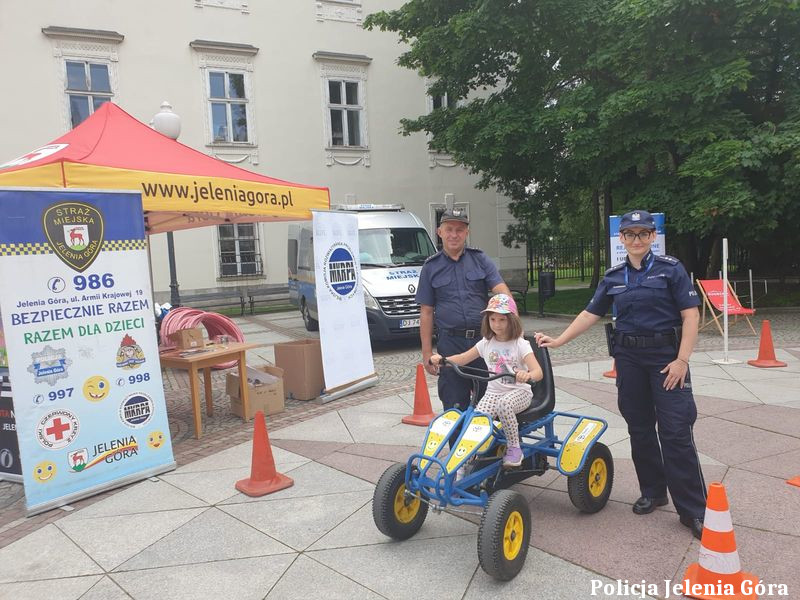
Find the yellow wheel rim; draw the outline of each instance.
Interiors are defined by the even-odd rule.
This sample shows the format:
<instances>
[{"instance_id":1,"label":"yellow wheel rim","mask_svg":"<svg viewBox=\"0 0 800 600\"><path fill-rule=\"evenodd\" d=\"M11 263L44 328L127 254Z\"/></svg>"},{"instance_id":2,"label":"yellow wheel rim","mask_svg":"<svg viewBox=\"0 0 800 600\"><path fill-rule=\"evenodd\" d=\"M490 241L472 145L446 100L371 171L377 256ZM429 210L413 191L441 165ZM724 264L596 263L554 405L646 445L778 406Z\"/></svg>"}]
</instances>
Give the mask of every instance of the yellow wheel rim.
<instances>
[{"instance_id":1,"label":"yellow wheel rim","mask_svg":"<svg viewBox=\"0 0 800 600\"><path fill-rule=\"evenodd\" d=\"M419 493L415 496L406 496L406 489L405 485L401 485L396 494L394 500L394 513L397 520L401 523L409 523L414 519L419 511L421 503Z\"/></svg>"},{"instance_id":2,"label":"yellow wheel rim","mask_svg":"<svg viewBox=\"0 0 800 600\"><path fill-rule=\"evenodd\" d=\"M590 494L596 498L600 496L606 488L608 475L607 465L602 458L596 458L592 463L589 470L588 481L588 486Z\"/></svg>"},{"instance_id":3,"label":"yellow wheel rim","mask_svg":"<svg viewBox=\"0 0 800 600\"><path fill-rule=\"evenodd\" d=\"M506 522L503 535L503 551L505 559L510 561L515 559L519 553L522 546L524 527L522 516L518 511L513 511L509 516Z\"/></svg>"}]
</instances>

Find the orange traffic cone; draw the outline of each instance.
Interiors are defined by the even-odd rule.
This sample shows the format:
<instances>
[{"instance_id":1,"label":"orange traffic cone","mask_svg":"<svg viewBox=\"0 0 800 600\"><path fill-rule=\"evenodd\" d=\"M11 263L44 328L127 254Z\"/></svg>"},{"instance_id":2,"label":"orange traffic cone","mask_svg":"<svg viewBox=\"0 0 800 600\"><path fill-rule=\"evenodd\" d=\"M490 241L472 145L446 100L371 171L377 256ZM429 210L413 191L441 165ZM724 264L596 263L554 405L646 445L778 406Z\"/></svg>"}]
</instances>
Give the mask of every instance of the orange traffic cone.
<instances>
[{"instance_id":1,"label":"orange traffic cone","mask_svg":"<svg viewBox=\"0 0 800 600\"><path fill-rule=\"evenodd\" d=\"M787 483L794 486L800 487L800 476L798 476L791 479L787 480Z\"/></svg>"},{"instance_id":2,"label":"orange traffic cone","mask_svg":"<svg viewBox=\"0 0 800 600\"><path fill-rule=\"evenodd\" d=\"M615 361L612 361L612 369L603 373L603 376L607 378L612 378L616 379L617 375L615 368Z\"/></svg>"},{"instance_id":3,"label":"orange traffic cone","mask_svg":"<svg viewBox=\"0 0 800 600\"><path fill-rule=\"evenodd\" d=\"M422 364L417 364L414 400L414 410L413 414L402 418L402 422L406 424L427 427L436 416L433 412L425 376L424 368Z\"/></svg>"},{"instance_id":4,"label":"orange traffic cone","mask_svg":"<svg viewBox=\"0 0 800 600\"><path fill-rule=\"evenodd\" d=\"M769 320L763 320L760 341L759 351L757 359L747 361L750 365L763 368L778 367L786 367L787 363L776 360L775 353L772 340L771 329Z\"/></svg>"},{"instance_id":5,"label":"orange traffic cone","mask_svg":"<svg viewBox=\"0 0 800 600\"><path fill-rule=\"evenodd\" d=\"M682 592L687 596L704 600L741 600L758 598L755 592L746 593L742 590L752 590L760 580L757 576L742 571L736 545L731 516L724 486L720 483L711 483L709 487L699 558L699 563L694 563L689 566L684 576L685 588ZM750 581L749 585L741 585L746 581Z\"/></svg>"},{"instance_id":6,"label":"orange traffic cone","mask_svg":"<svg viewBox=\"0 0 800 600\"><path fill-rule=\"evenodd\" d=\"M263 411L257 411L254 417L254 428L253 447L250 477L236 482L235 489L249 496L261 496L287 488L293 485L293 480L285 475L276 472L275 464L270 445Z\"/></svg>"}]
</instances>

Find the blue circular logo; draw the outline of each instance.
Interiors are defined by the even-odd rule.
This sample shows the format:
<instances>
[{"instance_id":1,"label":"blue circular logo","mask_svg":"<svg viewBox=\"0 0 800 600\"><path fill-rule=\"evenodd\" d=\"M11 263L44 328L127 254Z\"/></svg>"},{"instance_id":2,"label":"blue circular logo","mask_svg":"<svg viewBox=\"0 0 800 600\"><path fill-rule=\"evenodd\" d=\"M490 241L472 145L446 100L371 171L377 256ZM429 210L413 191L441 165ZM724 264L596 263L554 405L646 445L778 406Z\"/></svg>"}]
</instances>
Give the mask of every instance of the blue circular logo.
<instances>
[{"instance_id":1,"label":"blue circular logo","mask_svg":"<svg viewBox=\"0 0 800 600\"><path fill-rule=\"evenodd\" d=\"M138 392L126 397L119 407L119 412L120 420L127 426L133 428L138 428L142 427L150 421L153 415L154 409L154 404L152 399L148 395Z\"/></svg>"},{"instance_id":2,"label":"blue circular logo","mask_svg":"<svg viewBox=\"0 0 800 600\"><path fill-rule=\"evenodd\" d=\"M356 289L357 279L356 264L352 252L345 246L338 244L331 248L326 258L325 269L325 277L327 285L334 293L338 297L343 298L351 296Z\"/></svg>"}]
</instances>

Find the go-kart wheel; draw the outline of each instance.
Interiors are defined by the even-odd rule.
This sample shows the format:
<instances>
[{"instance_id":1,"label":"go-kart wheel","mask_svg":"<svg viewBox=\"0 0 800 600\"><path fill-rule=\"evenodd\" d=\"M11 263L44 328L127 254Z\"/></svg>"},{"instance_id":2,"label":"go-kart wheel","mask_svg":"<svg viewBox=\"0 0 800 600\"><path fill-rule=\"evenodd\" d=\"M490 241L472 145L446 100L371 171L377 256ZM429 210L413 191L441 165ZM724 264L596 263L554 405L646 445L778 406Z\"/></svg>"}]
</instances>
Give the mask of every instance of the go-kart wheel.
<instances>
[{"instance_id":1,"label":"go-kart wheel","mask_svg":"<svg viewBox=\"0 0 800 600\"><path fill-rule=\"evenodd\" d=\"M499 580L507 581L515 577L523 567L527 555L531 532L531 519L529 507L523 495L511 490L499 490L490 497L482 516L478 534L478 553L480 565L487 574Z\"/></svg>"},{"instance_id":2,"label":"go-kart wheel","mask_svg":"<svg viewBox=\"0 0 800 600\"><path fill-rule=\"evenodd\" d=\"M406 464L398 463L391 466L383 473L376 486L373 497L372 508L374 521L377 527L383 534L398 540L403 540L411 537L419 530L425 520L428 510L428 504L420 499L419 491L414 497L406 494L405 478Z\"/></svg>"},{"instance_id":3,"label":"go-kart wheel","mask_svg":"<svg viewBox=\"0 0 800 600\"><path fill-rule=\"evenodd\" d=\"M614 470L611 453L607 446L597 441L592 448L586 458L584 465L579 472L568 478L568 493L573 505L581 511L587 513L596 513L606 505L612 489Z\"/></svg>"}]
</instances>

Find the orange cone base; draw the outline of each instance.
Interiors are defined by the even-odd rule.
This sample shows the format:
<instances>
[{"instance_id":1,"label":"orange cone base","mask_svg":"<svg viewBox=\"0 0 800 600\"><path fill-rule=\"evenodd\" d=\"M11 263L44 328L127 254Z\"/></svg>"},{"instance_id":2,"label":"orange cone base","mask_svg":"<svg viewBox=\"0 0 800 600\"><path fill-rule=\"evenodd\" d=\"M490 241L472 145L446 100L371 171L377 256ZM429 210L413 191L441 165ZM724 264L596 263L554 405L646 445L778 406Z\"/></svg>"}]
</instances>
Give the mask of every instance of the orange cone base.
<instances>
[{"instance_id":1,"label":"orange cone base","mask_svg":"<svg viewBox=\"0 0 800 600\"><path fill-rule=\"evenodd\" d=\"M754 360L748 360L747 363L753 366L762 368L781 367L786 367L787 363L776 360L768 359L758 359Z\"/></svg>"},{"instance_id":2,"label":"orange cone base","mask_svg":"<svg viewBox=\"0 0 800 600\"><path fill-rule=\"evenodd\" d=\"M425 427L429 426L432 421L436 416L433 412L428 414L419 415L415 414L403 417L402 419L402 423L412 425Z\"/></svg>"},{"instance_id":3,"label":"orange cone base","mask_svg":"<svg viewBox=\"0 0 800 600\"><path fill-rule=\"evenodd\" d=\"M754 589L759 582L759 578L752 574L741 571L731 578L735 578L738 583L731 583L733 590L733 594L725 594L726 589L723 583L716 583L723 578L714 574L715 582L706 586L710 588L710 591L719 591L724 593L718 594L704 594L703 584L695 583L704 577L708 577L708 571L704 574L700 574L700 567L699 563L692 563L688 568L684 577L684 595L688 597L695 598L701 600L754 600L758 598L754 590L751 594L746 594L742 592L742 582L749 581L749 585L743 586L747 589ZM692 593L692 586L694 586L701 593ZM690 589L685 589L687 579Z\"/></svg>"},{"instance_id":4,"label":"orange cone base","mask_svg":"<svg viewBox=\"0 0 800 600\"><path fill-rule=\"evenodd\" d=\"M798 476L791 479L787 480L787 483L794 486L800 487L800 476Z\"/></svg>"},{"instance_id":5,"label":"orange cone base","mask_svg":"<svg viewBox=\"0 0 800 600\"><path fill-rule=\"evenodd\" d=\"M266 495L292 486L294 482L292 479L280 473L276 473L275 477L262 481L254 481L250 478L237 481L235 485L235 489L248 496L255 497Z\"/></svg>"}]
</instances>

